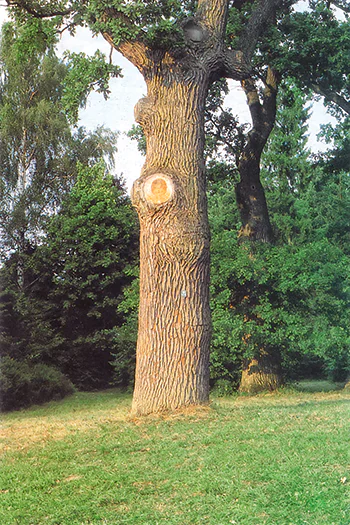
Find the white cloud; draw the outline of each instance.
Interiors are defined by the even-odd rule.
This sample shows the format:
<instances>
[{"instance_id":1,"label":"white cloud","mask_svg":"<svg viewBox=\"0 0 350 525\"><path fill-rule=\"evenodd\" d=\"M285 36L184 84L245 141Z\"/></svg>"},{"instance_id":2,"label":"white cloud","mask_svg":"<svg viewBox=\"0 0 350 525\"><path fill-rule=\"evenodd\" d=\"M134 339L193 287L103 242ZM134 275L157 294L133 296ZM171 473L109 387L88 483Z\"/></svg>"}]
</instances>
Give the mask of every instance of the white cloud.
<instances>
[{"instance_id":1,"label":"white cloud","mask_svg":"<svg viewBox=\"0 0 350 525\"><path fill-rule=\"evenodd\" d=\"M7 15L6 8L2 6L0 6L0 26L5 22L6 22L8 18Z\"/></svg>"}]
</instances>

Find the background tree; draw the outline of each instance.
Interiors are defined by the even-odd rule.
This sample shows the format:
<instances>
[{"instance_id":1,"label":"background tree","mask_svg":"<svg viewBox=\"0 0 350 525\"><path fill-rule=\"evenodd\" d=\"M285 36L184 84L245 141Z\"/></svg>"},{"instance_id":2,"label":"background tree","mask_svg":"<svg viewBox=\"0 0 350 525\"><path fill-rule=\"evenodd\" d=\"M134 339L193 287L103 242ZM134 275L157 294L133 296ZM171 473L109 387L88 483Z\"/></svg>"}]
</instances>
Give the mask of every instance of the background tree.
<instances>
[{"instance_id":1,"label":"background tree","mask_svg":"<svg viewBox=\"0 0 350 525\"><path fill-rule=\"evenodd\" d=\"M0 80L0 160L1 164L0 201L1 256L5 258L10 253L17 252L17 282L20 287L24 287L23 274L24 259L29 249L38 243L47 217L58 209L63 195L69 191L76 178L76 161L91 162L105 156L113 163L117 134L100 128L97 132L88 134L83 128L72 131L65 112L66 85L70 83L71 68L56 57L54 50L55 37L51 28L43 25L40 21L32 21L28 27L16 27L12 24L4 24L2 32L0 54L2 76ZM77 108L84 100L83 93L74 100Z\"/></svg>"},{"instance_id":2,"label":"background tree","mask_svg":"<svg viewBox=\"0 0 350 525\"><path fill-rule=\"evenodd\" d=\"M133 264L137 254L136 242L137 234L134 215L124 189L120 183L105 173L104 165L100 164L90 168L80 167L77 180L70 193L64 200L58 214L49 220L44 241L27 259L25 278L31 282L25 294L18 294L14 280L15 266L10 258L2 272L2 278L6 281L5 292L2 298L2 328L3 352L14 358L31 363L42 363L56 367L72 380L75 386L86 389L107 387L112 379L111 353L118 354L118 328L126 318L118 310L124 286L131 282L132 276L128 276L127 268Z\"/></svg>"},{"instance_id":3,"label":"background tree","mask_svg":"<svg viewBox=\"0 0 350 525\"><path fill-rule=\"evenodd\" d=\"M72 78L72 65L59 60L54 52L55 34L38 20L26 26L7 24L3 28L0 51L2 71L0 82L0 160L0 212L1 252L0 327L2 379L7 386L1 391L4 408L14 408L60 395L59 384L63 385L61 394L72 392L72 384L52 368L52 364L68 374L79 387L90 388L107 384L113 373L108 361L112 359L110 350L119 351L110 341L113 335L105 333L104 345L98 342L98 324L91 323L90 338L96 337L96 348L93 354L91 341L85 345L91 352L90 359L84 360L81 354L84 348L83 309L75 308L77 325L69 335L81 340L81 345L66 340L61 318L65 310L61 301L62 313L58 308L52 289L52 267L48 268L44 263L48 258L48 232L55 217L75 186L78 175L77 161L91 167L104 157L109 167L113 167L117 133L101 128L88 134L83 128L72 128L67 116L76 113L77 107L84 102L90 86L85 83L85 93L81 82L73 96L68 96ZM109 279L115 278L116 302L122 279L122 263L118 261L118 253L130 247L130 261L135 256L132 242L134 224L131 217L129 226L118 223L120 208L128 209L128 200L120 182L116 182L117 188L110 190L112 181L106 177L104 190L99 190L106 193L105 198L115 198L114 211L109 221L116 219L114 229L109 225L116 235L114 267L108 257L98 269L95 260L92 272L101 271L100 279L103 284L103 264L110 265ZM106 295L104 308L106 328L121 320L112 304L107 308L108 299ZM90 83L97 69L100 56L88 78ZM74 290L84 303L87 299L82 290ZM105 66L98 73L98 82L103 81ZM106 250L113 250L112 240L106 239ZM75 366L69 353L75 350L77 359ZM103 240L108 224L98 232ZM91 370L93 358L96 365L96 378ZM118 234L123 237L124 247L118 245ZM97 179L100 175L101 168L95 170ZM79 56L79 64L84 63L84 57ZM86 198L92 208L93 199ZM65 256L56 245L58 254ZM102 287L107 294L107 285ZM108 66L110 72L116 69Z\"/></svg>"},{"instance_id":4,"label":"background tree","mask_svg":"<svg viewBox=\"0 0 350 525\"><path fill-rule=\"evenodd\" d=\"M257 243L237 242L240 221L238 211L230 206L234 197L234 182L230 179L218 184L211 183L209 194L209 205L212 234L212 305L213 313L212 376L214 384L225 393L239 383L240 365L244 358L254 359L259 348L267 348L271 355L280 354L283 374L286 379L301 378L308 374L344 380L349 366L349 332L346 320L349 310L348 275L348 252L343 242L348 236L348 221L344 220L348 207L348 174L325 169L325 159L313 160L306 146L308 108L304 108L305 98L294 85L283 84L279 96L276 125L263 157L261 174L266 193L275 240L274 246ZM324 158L334 158L329 152Z\"/></svg>"},{"instance_id":5,"label":"background tree","mask_svg":"<svg viewBox=\"0 0 350 525\"><path fill-rule=\"evenodd\" d=\"M275 123L277 90L282 74L286 79L290 74L305 92L312 91L323 96L326 104L330 111L339 118L348 110L349 89L347 78L347 66L343 50L348 48L348 22L336 17L330 9L330 4L310 2L311 11L303 13L282 10L277 13L277 26L271 26L264 34L258 45L259 51L254 58L254 77L240 81L246 94L252 120L252 126L248 133L244 133L244 127L238 125L231 112L223 109L217 115L218 104L214 105L210 110L215 113L208 117L212 124L208 129L217 146L223 146L227 155L233 157L241 178L236 185L236 200L240 211L242 226L239 234L247 240L253 241L260 239L271 242L273 238L265 196L265 192L260 179L260 163L261 155ZM270 358L265 348L256 354L253 361L245 361L241 383L241 390L275 388L281 383L279 354L274 351ZM340 51L332 52L329 35L338 42ZM237 21L237 12L233 9L230 21L234 28ZM291 192L279 194L284 201ZM282 136L280 140L294 140ZM291 159L286 158L286 166ZM297 131L295 139L299 140Z\"/></svg>"},{"instance_id":6,"label":"background tree","mask_svg":"<svg viewBox=\"0 0 350 525\"><path fill-rule=\"evenodd\" d=\"M312 0L309 4L311 9L301 12L292 12L281 21L280 28L282 35L281 44L275 53L276 65L294 79L301 89L305 90L309 89L322 97L327 108L339 116L350 113L350 88L348 72L348 55L350 51L349 32L349 16L341 16L332 10L333 5L339 8L346 14L346 6L340 2L316 2Z\"/></svg>"},{"instance_id":7,"label":"background tree","mask_svg":"<svg viewBox=\"0 0 350 525\"><path fill-rule=\"evenodd\" d=\"M66 373L77 386L86 388L108 386L111 376L111 352L118 352L115 341L116 333L124 318L117 311L121 299L123 287L132 280L127 275L127 268L132 265L137 253L137 232L134 215L124 189L119 182L104 173L102 164L89 169L80 168L77 181L59 213L51 222L48 232L46 242L37 252L38 273L43 277L43 287L38 280L37 286L40 290L47 289L47 304L50 309L49 315L52 329L59 339L59 347L50 351L46 344L40 358L45 361L45 353L50 361L57 361L60 369Z\"/></svg>"}]
</instances>

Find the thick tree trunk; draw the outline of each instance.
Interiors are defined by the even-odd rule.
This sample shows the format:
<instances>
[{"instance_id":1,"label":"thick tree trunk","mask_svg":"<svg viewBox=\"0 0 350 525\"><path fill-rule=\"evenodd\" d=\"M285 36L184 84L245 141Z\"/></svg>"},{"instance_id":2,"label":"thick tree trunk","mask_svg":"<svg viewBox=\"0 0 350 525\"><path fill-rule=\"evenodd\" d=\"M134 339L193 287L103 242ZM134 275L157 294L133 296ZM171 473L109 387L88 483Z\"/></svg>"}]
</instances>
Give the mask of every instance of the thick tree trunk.
<instances>
[{"instance_id":1,"label":"thick tree trunk","mask_svg":"<svg viewBox=\"0 0 350 525\"><path fill-rule=\"evenodd\" d=\"M195 17L178 22L178 29L182 30L183 42L173 47L158 48L156 41L150 47L145 43L144 34L135 40L115 42L113 32L106 31L103 36L138 68L147 83L147 97L140 100L135 109L136 119L143 128L147 146L146 161L140 177L133 187L132 200L139 213L141 235L140 258L140 303L135 384L132 412L137 415L152 413L193 404L207 403L209 396L209 350L211 326L209 303L209 235L204 168L204 106L209 83L224 76L241 80L248 75L245 52L228 49L223 45L229 4L228 0L198 0ZM116 8L106 9L104 16L115 18L132 28L129 18Z\"/></svg>"},{"instance_id":2,"label":"thick tree trunk","mask_svg":"<svg viewBox=\"0 0 350 525\"><path fill-rule=\"evenodd\" d=\"M272 242L273 236L264 190L260 180L260 156L256 157L253 151L246 151L242 157L239 164L240 181L236 186L236 199L240 213L242 225L239 233L240 237L247 238L252 241Z\"/></svg>"},{"instance_id":3,"label":"thick tree trunk","mask_svg":"<svg viewBox=\"0 0 350 525\"><path fill-rule=\"evenodd\" d=\"M139 214L141 230L140 308L135 385L132 412L137 415L177 408L186 405L207 403L209 396L209 350L211 327L209 304L209 230L208 226L203 158L204 135L203 108L209 80L199 73L189 81L179 77L170 82L156 74L148 82L148 97L140 100L135 109L136 118L143 128L147 141L147 154L141 177L134 184L132 198Z\"/></svg>"}]
</instances>

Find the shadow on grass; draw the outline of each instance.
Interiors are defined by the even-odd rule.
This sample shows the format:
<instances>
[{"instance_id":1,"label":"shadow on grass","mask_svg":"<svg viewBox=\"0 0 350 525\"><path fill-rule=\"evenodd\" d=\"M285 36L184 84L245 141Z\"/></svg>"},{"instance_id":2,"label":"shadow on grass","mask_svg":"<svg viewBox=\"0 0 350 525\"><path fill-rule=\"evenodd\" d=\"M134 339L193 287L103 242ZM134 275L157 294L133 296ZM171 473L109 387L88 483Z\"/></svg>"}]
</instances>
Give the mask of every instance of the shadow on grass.
<instances>
[{"instance_id":1,"label":"shadow on grass","mask_svg":"<svg viewBox=\"0 0 350 525\"><path fill-rule=\"evenodd\" d=\"M113 410L118 409L128 411L131 406L131 394L120 390L116 388L106 390L93 392L77 392L70 396L68 396L61 400L55 401L55 400L39 405L33 405L30 407L1 414L8 419L15 419L57 416L64 417L73 413L77 416L86 413L97 413L100 411Z\"/></svg>"},{"instance_id":2,"label":"shadow on grass","mask_svg":"<svg viewBox=\"0 0 350 525\"><path fill-rule=\"evenodd\" d=\"M330 392L342 390L346 384L343 382L334 382L327 380L303 380L297 382L292 385L294 389L300 392L315 393Z\"/></svg>"}]
</instances>

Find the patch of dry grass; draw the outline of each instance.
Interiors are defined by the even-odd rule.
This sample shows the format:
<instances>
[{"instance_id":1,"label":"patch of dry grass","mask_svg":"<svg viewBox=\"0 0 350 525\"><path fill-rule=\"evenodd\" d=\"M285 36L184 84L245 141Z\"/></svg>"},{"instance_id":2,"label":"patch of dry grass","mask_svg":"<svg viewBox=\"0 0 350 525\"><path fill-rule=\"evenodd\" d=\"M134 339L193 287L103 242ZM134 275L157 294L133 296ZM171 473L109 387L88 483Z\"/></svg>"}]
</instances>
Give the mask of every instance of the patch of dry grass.
<instances>
[{"instance_id":1,"label":"patch of dry grass","mask_svg":"<svg viewBox=\"0 0 350 525\"><path fill-rule=\"evenodd\" d=\"M130 401L129 396L124 396L120 399L120 394L113 390L100 393L99 404L88 402L94 399L94 394L78 393L68 399L58 402L52 402L42 406L3 415L0 431L0 440L1 450L6 453L18 450L26 450L35 445L44 445L54 441L64 440L69 436L81 432L87 432L95 430L104 424L125 421L128 417Z\"/></svg>"}]
</instances>

